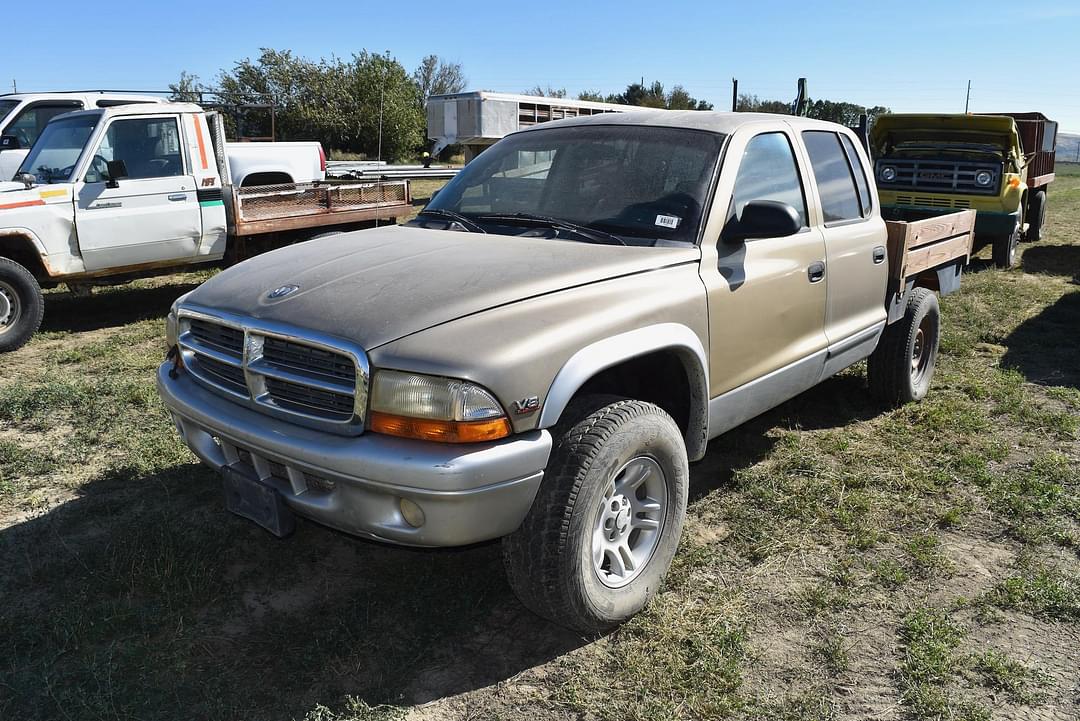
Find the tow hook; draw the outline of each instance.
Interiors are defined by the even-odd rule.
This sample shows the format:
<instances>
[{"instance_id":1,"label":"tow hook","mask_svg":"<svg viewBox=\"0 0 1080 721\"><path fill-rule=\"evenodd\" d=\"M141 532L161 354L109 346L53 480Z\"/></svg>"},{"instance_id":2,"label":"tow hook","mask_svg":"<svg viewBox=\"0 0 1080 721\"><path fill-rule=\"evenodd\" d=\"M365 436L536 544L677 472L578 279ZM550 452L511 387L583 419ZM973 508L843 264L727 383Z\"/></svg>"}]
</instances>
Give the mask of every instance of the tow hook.
<instances>
[{"instance_id":1,"label":"tow hook","mask_svg":"<svg viewBox=\"0 0 1080 721\"><path fill-rule=\"evenodd\" d=\"M172 361L173 365L168 372L170 379L175 380L180 376L178 372L183 366L183 360L180 352L178 346L174 345L169 348L166 357L166 361Z\"/></svg>"}]
</instances>

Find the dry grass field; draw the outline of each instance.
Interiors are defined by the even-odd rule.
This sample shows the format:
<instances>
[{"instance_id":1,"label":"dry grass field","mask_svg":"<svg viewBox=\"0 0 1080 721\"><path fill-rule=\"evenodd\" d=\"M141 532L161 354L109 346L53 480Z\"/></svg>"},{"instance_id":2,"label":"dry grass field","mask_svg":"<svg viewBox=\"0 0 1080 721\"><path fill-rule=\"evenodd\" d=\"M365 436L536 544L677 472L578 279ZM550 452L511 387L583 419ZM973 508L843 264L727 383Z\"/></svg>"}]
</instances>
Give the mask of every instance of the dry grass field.
<instances>
[{"instance_id":1,"label":"dry grass field","mask_svg":"<svg viewBox=\"0 0 1080 721\"><path fill-rule=\"evenodd\" d=\"M943 300L943 345L933 389L924 403L889 411L870 401L861 365L713 442L705 460L694 465L687 531L668 583L648 611L605 638L583 638L535 618L517 602L503 580L498 544L437 551L385 547L300 521L296 535L281 542L223 509L219 480L183 447L156 397L151 378L164 353L163 322L171 301L209 275L185 274L96 291L89 299L49 292L43 332L21 351L0 357L0 719L226 719L332 721L383 719L1078 719L1080 711L1080 169L1072 165L1051 188L1050 225L1041 243L1024 246L1021 268L1002 273L981 257L965 276L962 291ZM413 188L421 200L439 184L428 182Z\"/></svg>"}]
</instances>

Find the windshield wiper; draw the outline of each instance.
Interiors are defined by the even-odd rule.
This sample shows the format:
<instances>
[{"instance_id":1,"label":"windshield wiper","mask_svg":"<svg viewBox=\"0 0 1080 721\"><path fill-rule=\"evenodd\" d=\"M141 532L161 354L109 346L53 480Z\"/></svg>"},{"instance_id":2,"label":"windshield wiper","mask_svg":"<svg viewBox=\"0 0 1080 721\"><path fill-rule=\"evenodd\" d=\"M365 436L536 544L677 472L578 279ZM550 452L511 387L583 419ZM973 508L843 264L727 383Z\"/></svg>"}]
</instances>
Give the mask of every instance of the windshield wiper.
<instances>
[{"instance_id":1,"label":"windshield wiper","mask_svg":"<svg viewBox=\"0 0 1080 721\"><path fill-rule=\"evenodd\" d=\"M491 214L477 215L478 219L495 221L518 222L543 225L572 232L593 242L612 242L626 246L626 241L617 235L598 229L557 218L541 215L520 212L508 214Z\"/></svg>"},{"instance_id":2,"label":"windshield wiper","mask_svg":"<svg viewBox=\"0 0 1080 721\"><path fill-rule=\"evenodd\" d=\"M417 216L431 215L430 216L445 218L456 222L467 230L473 232L486 233L487 231L479 224L471 218L455 211L440 209L424 209Z\"/></svg>"}]
</instances>

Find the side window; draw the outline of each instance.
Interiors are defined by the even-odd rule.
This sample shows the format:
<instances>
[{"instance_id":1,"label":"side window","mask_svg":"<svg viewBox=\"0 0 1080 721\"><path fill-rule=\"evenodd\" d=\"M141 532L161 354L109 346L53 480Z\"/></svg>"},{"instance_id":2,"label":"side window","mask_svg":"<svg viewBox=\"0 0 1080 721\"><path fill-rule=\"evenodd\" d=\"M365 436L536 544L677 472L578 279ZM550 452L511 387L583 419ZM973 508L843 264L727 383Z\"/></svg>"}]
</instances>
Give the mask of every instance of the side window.
<instances>
[{"instance_id":1,"label":"side window","mask_svg":"<svg viewBox=\"0 0 1080 721\"><path fill-rule=\"evenodd\" d=\"M104 161L121 160L126 164L129 179L141 179L179 176L184 174L183 160L181 155L177 122L175 118L132 118L116 120L109 127L97 151L97 155ZM86 182L100 182L96 168L100 163L92 163L86 178Z\"/></svg>"},{"instance_id":2,"label":"side window","mask_svg":"<svg viewBox=\"0 0 1080 721\"><path fill-rule=\"evenodd\" d=\"M32 105L19 114L5 130L5 134L14 135L18 137L23 148L31 147L49 121L58 115L82 109L81 103L65 102L56 104L39 103Z\"/></svg>"},{"instance_id":3,"label":"side window","mask_svg":"<svg viewBox=\"0 0 1080 721\"><path fill-rule=\"evenodd\" d=\"M847 154L849 164L854 174L858 193L862 217L867 217L872 207L872 199L865 171L856 148L848 136L840 135L841 141Z\"/></svg>"},{"instance_id":4,"label":"side window","mask_svg":"<svg viewBox=\"0 0 1080 721\"><path fill-rule=\"evenodd\" d=\"M844 150L837 133L826 131L803 131L802 136L810 158L821 201L825 224L863 218L863 213L856 191L854 179Z\"/></svg>"},{"instance_id":5,"label":"side window","mask_svg":"<svg viewBox=\"0 0 1080 721\"><path fill-rule=\"evenodd\" d=\"M805 228L807 214L804 194L790 140L781 132L760 134L750 140L744 152L735 181L731 210L738 218L747 202L758 200L770 200L784 202L796 210Z\"/></svg>"}]
</instances>

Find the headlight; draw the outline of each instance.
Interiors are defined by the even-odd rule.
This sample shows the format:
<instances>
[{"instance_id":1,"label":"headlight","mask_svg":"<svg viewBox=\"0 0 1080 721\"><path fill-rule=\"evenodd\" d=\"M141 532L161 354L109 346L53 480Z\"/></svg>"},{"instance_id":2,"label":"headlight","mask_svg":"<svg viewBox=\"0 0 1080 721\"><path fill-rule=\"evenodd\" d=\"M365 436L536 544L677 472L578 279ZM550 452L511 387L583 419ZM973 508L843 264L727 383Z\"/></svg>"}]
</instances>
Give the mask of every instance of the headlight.
<instances>
[{"instance_id":1,"label":"headlight","mask_svg":"<svg viewBox=\"0 0 1080 721\"><path fill-rule=\"evenodd\" d=\"M374 432L403 437L457 443L495 440L510 435L511 427L504 410L492 394L483 388L467 381L388 370L376 371L372 384L370 408L370 429Z\"/></svg>"},{"instance_id":2,"label":"headlight","mask_svg":"<svg viewBox=\"0 0 1080 721\"><path fill-rule=\"evenodd\" d=\"M897 176L896 168L892 166L884 166L880 169L879 178L884 182L893 182Z\"/></svg>"},{"instance_id":3,"label":"headlight","mask_svg":"<svg viewBox=\"0 0 1080 721\"><path fill-rule=\"evenodd\" d=\"M975 174L974 179L976 184L983 187L987 187L991 185L993 181L993 175L990 171L984 170L980 170Z\"/></svg>"}]
</instances>

